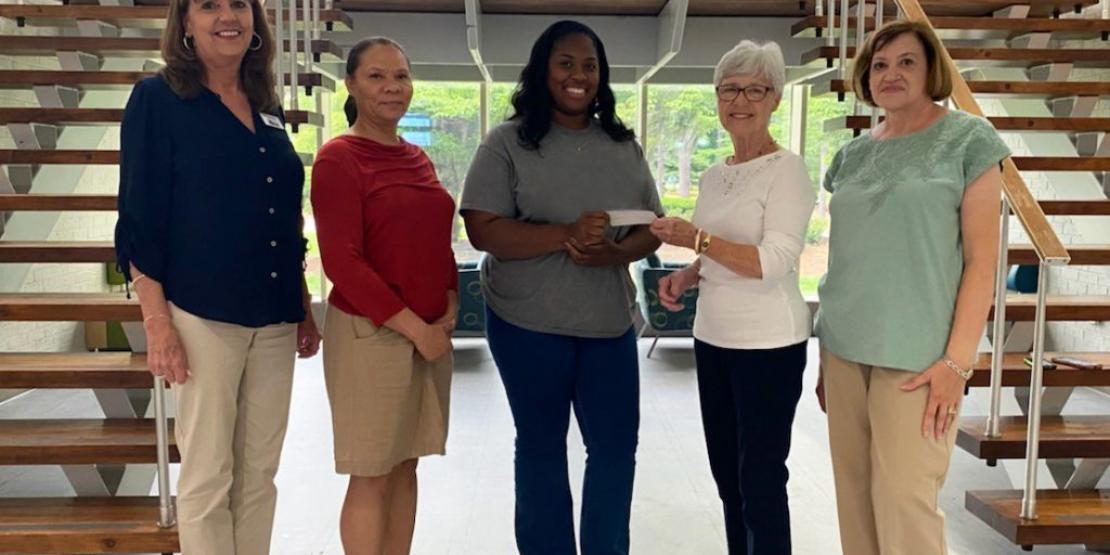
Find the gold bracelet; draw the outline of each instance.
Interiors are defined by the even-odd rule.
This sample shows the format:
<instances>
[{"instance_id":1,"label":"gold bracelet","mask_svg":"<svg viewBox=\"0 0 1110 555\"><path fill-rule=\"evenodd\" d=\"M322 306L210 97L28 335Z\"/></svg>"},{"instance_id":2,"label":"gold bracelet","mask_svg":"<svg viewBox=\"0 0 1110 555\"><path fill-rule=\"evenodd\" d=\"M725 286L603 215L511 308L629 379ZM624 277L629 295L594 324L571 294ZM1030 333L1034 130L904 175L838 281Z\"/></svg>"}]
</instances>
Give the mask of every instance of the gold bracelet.
<instances>
[{"instance_id":1,"label":"gold bracelet","mask_svg":"<svg viewBox=\"0 0 1110 555\"><path fill-rule=\"evenodd\" d=\"M133 278L131 283L133 285L137 284L140 280L145 278L148 277L144 274L139 273L138 276Z\"/></svg>"},{"instance_id":2,"label":"gold bracelet","mask_svg":"<svg viewBox=\"0 0 1110 555\"><path fill-rule=\"evenodd\" d=\"M171 319L170 316L164 313L160 313L144 317L143 322L144 325L154 318L162 318Z\"/></svg>"},{"instance_id":3,"label":"gold bracelet","mask_svg":"<svg viewBox=\"0 0 1110 555\"><path fill-rule=\"evenodd\" d=\"M703 230L699 228L696 232L694 244L693 248L696 254L701 254L700 246L701 246Z\"/></svg>"},{"instance_id":4,"label":"gold bracelet","mask_svg":"<svg viewBox=\"0 0 1110 555\"><path fill-rule=\"evenodd\" d=\"M706 253L710 247L712 236L712 234L706 232L701 240L700 244L700 248L698 249L698 253Z\"/></svg>"}]
</instances>

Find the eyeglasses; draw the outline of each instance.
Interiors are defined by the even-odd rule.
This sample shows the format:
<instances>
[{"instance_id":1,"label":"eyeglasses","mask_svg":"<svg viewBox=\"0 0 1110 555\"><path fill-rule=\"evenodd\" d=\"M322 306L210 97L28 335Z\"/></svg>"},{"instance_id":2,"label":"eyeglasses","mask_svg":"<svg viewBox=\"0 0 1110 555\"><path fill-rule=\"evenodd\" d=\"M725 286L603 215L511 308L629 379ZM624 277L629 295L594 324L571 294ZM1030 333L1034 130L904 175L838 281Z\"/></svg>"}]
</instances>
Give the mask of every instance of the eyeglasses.
<instances>
[{"instance_id":1,"label":"eyeglasses","mask_svg":"<svg viewBox=\"0 0 1110 555\"><path fill-rule=\"evenodd\" d=\"M733 85L720 85L715 88L716 94L721 101L730 102L736 99L742 93L747 100L751 102L758 102L763 100L774 88L761 85L751 85L747 87L737 87Z\"/></svg>"}]
</instances>

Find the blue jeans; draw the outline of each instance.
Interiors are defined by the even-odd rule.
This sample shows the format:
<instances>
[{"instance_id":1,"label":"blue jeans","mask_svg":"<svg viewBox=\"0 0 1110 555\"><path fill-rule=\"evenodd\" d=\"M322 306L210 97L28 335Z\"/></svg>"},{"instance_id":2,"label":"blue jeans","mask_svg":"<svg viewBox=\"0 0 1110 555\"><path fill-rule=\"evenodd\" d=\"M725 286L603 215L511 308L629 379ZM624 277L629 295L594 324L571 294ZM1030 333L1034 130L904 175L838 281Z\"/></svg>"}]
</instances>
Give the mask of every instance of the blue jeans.
<instances>
[{"instance_id":1,"label":"blue jeans","mask_svg":"<svg viewBox=\"0 0 1110 555\"><path fill-rule=\"evenodd\" d=\"M566 438L573 406L587 452L581 516L581 551L583 555L623 555L629 552L629 524L638 437L639 413L638 353L632 328L618 338L583 338L530 331L507 323L487 309L487 338L507 394L516 429L515 466L516 501L515 524L517 547L522 555L560 555L576 553L570 485L568 475Z\"/></svg>"},{"instance_id":2,"label":"blue jeans","mask_svg":"<svg viewBox=\"0 0 1110 555\"><path fill-rule=\"evenodd\" d=\"M792 424L802 389L802 377L806 364L806 342L776 349L748 350L719 348L696 339L695 350L700 404L711 470L723 505L729 555L787 555L791 553L791 537L787 490L788 472L786 462L790 449Z\"/></svg>"}]
</instances>

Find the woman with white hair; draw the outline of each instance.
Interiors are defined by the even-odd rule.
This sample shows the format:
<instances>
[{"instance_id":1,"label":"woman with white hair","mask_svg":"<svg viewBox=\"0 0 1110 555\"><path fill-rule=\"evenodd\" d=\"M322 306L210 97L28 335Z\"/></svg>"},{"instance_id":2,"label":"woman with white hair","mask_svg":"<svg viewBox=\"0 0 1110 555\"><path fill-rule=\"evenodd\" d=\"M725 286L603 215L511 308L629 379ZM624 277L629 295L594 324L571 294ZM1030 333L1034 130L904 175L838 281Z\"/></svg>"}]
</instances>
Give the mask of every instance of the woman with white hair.
<instances>
[{"instance_id":1,"label":"woman with white hair","mask_svg":"<svg viewBox=\"0 0 1110 555\"><path fill-rule=\"evenodd\" d=\"M692 223L676 218L659 218L650 229L665 243L693 249L700 257L691 265L660 280L660 302L670 310L681 310L680 297L690 287L700 287L694 331L699 395L711 470L723 503L729 554L785 554L791 551L786 464L795 410L802 388L802 376L806 363L806 343L811 331L811 315L798 286L797 262L803 249L806 228L815 203L815 192L802 157L779 147L768 130L771 117L781 100L785 79L784 59L778 44L743 41L723 56L716 68L714 78L719 119L733 142L733 154L704 171Z\"/></svg>"}]
</instances>

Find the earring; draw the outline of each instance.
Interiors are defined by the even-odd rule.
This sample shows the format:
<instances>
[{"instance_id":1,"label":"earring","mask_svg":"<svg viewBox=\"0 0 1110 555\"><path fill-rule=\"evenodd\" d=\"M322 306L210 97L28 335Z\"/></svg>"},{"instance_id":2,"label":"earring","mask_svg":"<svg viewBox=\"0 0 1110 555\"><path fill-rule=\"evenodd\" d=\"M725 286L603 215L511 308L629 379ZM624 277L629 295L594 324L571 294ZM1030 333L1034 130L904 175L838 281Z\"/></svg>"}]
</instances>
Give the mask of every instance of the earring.
<instances>
[{"instance_id":1,"label":"earring","mask_svg":"<svg viewBox=\"0 0 1110 555\"><path fill-rule=\"evenodd\" d=\"M188 35L184 35L182 41L184 46L186 50L190 50L190 51L194 50L194 48L189 42L190 37Z\"/></svg>"},{"instance_id":2,"label":"earring","mask_svg":"<svg viewBox=\"0 0 1110 555\"><path fill-rule=\"evenodd\" d=\"M248 50L257 51L261 49L263 42L262 37L257 33L253 33L252 40Z\"/></svg>"}]
</instances>

